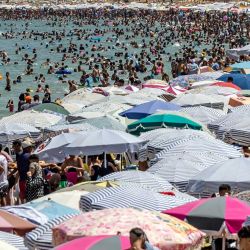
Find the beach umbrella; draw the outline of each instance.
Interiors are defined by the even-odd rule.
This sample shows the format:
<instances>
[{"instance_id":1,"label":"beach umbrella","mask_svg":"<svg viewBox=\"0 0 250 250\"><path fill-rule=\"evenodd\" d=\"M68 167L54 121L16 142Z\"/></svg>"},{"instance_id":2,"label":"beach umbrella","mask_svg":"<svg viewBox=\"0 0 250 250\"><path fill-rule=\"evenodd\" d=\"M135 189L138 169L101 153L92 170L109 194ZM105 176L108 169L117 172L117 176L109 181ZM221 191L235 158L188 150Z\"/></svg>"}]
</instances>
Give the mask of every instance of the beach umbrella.
<instances>
[{"instance_id":1,"label":"beach umbrella","mask_svg":"<svg viewBox=\"0 0 250 250\"><path fill-rule=\"evenodd\" d=\"M173 103L178 104L184 107L193 106L204 106L212 108L223 109L226 104L228 104L228 100L226 97L218 95L214 95L196 94L189 93L181 95L178 96L170 102Z\"/></svg>"},{"instance_id":2,"label":"beach umbrella","mask_svg":"<svg viewBox=\"0 0 250 250\"><path fill-rule=\"evenodd\" d=\"M80 202L80 208L82 211L99 210L106 208L125 207L130 207L150 210L155 211L162 211L165 209L177 206L188 202L196 198L188 196L174 195L163 195L156 192L137 185L131 185L126 185L118 187L114 187L106 188L93 192L81 197Z\"/></svg>"},{"instance_id":3,"label":"beach umbrella","mask_svg":"<svg viewBox=\"0 0 250 250\"><path fill-rule=\"evenodd\" d=\"M58 135L47 140L38 146L38 147L34 152L34 153L39 155L40 159L42 159L48 161L56 162L60 162L64 161L66 156L64 152L65 145L67 145L74 141L75 139L79 138L80 135L84 135L88 132L81 132L63 133L59 135Z\"/></svg>"},{"instance_id":4,"label":"beach umbrella","mask_svg":"<svg viewBox=\"0 0 250 250\"><path fill-rule=\"evenodd\" d=\"M90 155L106 153L123 153L128 151L132 152L136 152L146 142L139 138L122 131L111 130L107 129L104 129L90 132L86 135L80 136L64 148L71 153L77 154L81 153L86 155Z\"/></svg>"},{"instance_id":5,"label":"beach umbrella","mask_svg":"<svg viewBox=\"0 0 250 250\"><path fill-rule=\"evenodd\" d=\"M176 87L170 85L167 89L166 87L166 92L167 92L176 96L185 92L187 90L178 86L174 86Z\"/></svg>"},{"instance_id":6,"label":"beach umbrella","mask_svg":"<svg viewBox=\"0 0 250 250\"><path fill-rule=\"evenodd\" d=\"M30 109L40 112L42 112L46 110L50 111L64 115L68 115L69 113L69 111L68 111L62 106L58 104L54 103L43 103L39 104L30 108Z\"/></svg>"},{"instance_id":7,"label":"beach umbrella","mask_svg":"<svg viewBox=\"0 0 250 250\"><path fill-rule=\"evenodd\" d=\"M88 236L90 237L85 237L71 241L67 243L61 245L55 248L55 250L68 250L72 249L77 250L88 250L107 249L126 250L130 248L131 244L130 245L129 237L121 236Z\"/></svg>"},{"instance_id":8,"label":"beach umbrella","mask_svg":"<svg viewBox=\"0 0 250 250\"><path fill-rule=\"evenodd\" d=\"M124 87L125 91L130 92L138 92L139 90L140 89L132 85L128 85Z\"/></svg>"},{"instance_id":9,"label":"beach umbrella","mask_svg":"<svg viewBox=\"0 0 250 250\"><path fill-rule=\"evenodd\" d=\"M25 247L24 243L24 239L21 237L10 233L2 232L1 230L0 235L0 248L4 250L8 250L9 248L4 247L2 244L2 243L6 243L7 244L15 249L22 250L27 250L29 249Z\"/></svg>"},{"instance_id":10,"label":"beach umbrella","mask_svg":"<svg viewBox=\"0 0 250 250\"><path fill-rule=\"evenodd\" d=\"M193 107L189 107L183 108L179 111L186 114L187 114L192 117L204 124L208 124L221 117L225 115L225 114L223 111L216 109L206 107L202 106L197 106Z\"/></svg>"},{"instance_id":11,"label":"beach umbrella","mask_svg":"<svg viewBox=\"0 0 250 250\"><path fill-rule=\"evenodd\" d=\"M44 128L43 132L46 133L52 133L53 135L53 131L55 133L68 133L73 132L88 131L97 129L96 127L91 125L88 123L78 123L74 124L65 124L55 125L48 127Z\"/></svg>"},{"instance_id":12,"label":"beach umbrella","mask_svg":"<svg viewBox=\"0 0 250 250\"><path fill-rule=\"evenodd\" d=\"M191 153L185 153L181 155L175 155L163 158L150 167L147 171L152 174L160 176L165 180L169 182L180 190L182 191L186 191L186 186L188 185L188 181L208 167L212 165L206 162L206 159L202 160L202 154L198 157Z\"/></svg>"},{"instance_id":13,"label":"beach umbrella","mask_svg":"<svg viewBox=\"0 0 250 250\"><path fill-rule=\"evenodd\" d=\"M250 180L250 176L249 172L250 166L250 159L241 157L241 158L227 160L227 161L220 162L204 170L189 180L188 190L192 193L192 192L197 193L201 193L204 191L211 193L217 192L218 188L221 184L226 183L230 185L232 190L239 192L240 191L244 191L249 188Z\"/></svg>"},{"instance_id":14,"label":"beach umbrella","mask_svg":"<svg viewBox=\"0 0 250 250\"><path fill-rule=\"evenodd\" d=\"M143 210L139 210L131 208L115 208L111 209L106 209L99 211L94 211L82 214L63 223L53 228L53 238L56 245L84 236L107 235L117 235L118 231L121 236L129 236L130 229L137 227L141 228L147 235L150 243L155 246L160 248L161 250L174 249L188 249L194 247L198 248L204 235L204 234L190 225L173 217L160 213Z\"/></svg>"},{"instance_id":15,"label":"beach umbrella","mask_svg":"<svg viewBox=\"0 0 250 250\"><path fill-rule=\"evenodd\" d=\"M245 89L250 89L250 74L249 74L232 73L228 74L223 75L216 80L224 81L228 81L228 77L232 77L233 79L233 83L239 87L240 88L244 90Z\"/></svg>"},{"instance_id":16,"label":"beach umbrella","mask_svg":"<svg viewBox=\"0 0 250 250\"><path fill-rule=\"evenodd\" d=\"M242 90L238 92L238 95L241 95L245 97L250 97L250 90Z\"/></svg>"},{"instance_id":17,"label":"beach umbrella","mask_svg":"<svg viewBox=\"0 0 250 250\"><path fill-rule=\"evenodd\" d=\"M241 90L241 88L234 84L230 82L217 82L210 85L213 86L217 86L231 88L235 89L239 91Z\"/></svg>"},{"instance_id":18,"label":"beach umbrella","mask_svg":"<svg viewBox=\"0 0 250 250\"><path fill-rule=\"evenodd\" d=\"M202 125L180 115L174 114L168 113L170 114L157 114L151 115L147 117L134 122L128 125L127 131L132 134L134 134L138 135L143 132L160 128L167 127L185 128L189 128L193 129L200 130L202 129Z\"/></svg>"},{"instance_id":19,"label":"beach umbrella","mask_svg":"<svg viewBox=\"0 0 250 250\"><path fill-rule=\"evenodd\" d=\"M216 80L204 80L202 81L194 82L189 84L191 89L193 90L194 89L198 89L209 86L214 83L219 82Z\"/></svg>"},{"instance_id":20,"label":"beach umbrella","mask_svg":"<svg viewBox=\"0 0 250 250\"><path fill-rule=\"evenodd\" d=\"M154 101L147 102L136 106L120 113L120 116L126 117L130 119L141 119L146 117L155 113L159 110L179 110L181 107L175 104L169 103L159 100L152 100Z\"/></svg>"},{"instance_id":21,"label":"beach umbrella","mask_svg":"<svg viewBox=\"0 0 250 250\"><path fill-rule=\"evenodd\" d=\"M173 189L173 187L170 183L159 176L155 175L152 174L147 172L135 170L131 170L129 171L124 171L112 173L105 176L99 179L99 181L109 180L110 181L118 181L136 183L141 185L144 187L150 188L152 190L157 192L161 192L171 190Z\"/></svg>"},{"instance_id":22,"label":"beach umbrella","mask_svg":"<svg viewBox=\"0 0 250 250\"><path fill-rule=\"evenodd\" d=\"M237 63L230 65L230 67L232 67L234 69L250 69L250 62L248 61L244 62Z\"/></svg>"},{"instance_id":23,"label":"beach umbrella","mask_svg":"<svg viewBox=\"0 0 250 250\"><path fill-rule=\"evenodd\" d=\"M200 94L211 95L230 96L238 94L239 90L238 90L234 88L229 87L225 87L214 85L210 85L200 88L196 88L189 91L188 93L195 94Z\"/></svg>"},{"instance_id":24,"label":"beach umbrella","mask_svg":"<svg viewBox=\"0 0 250 250\"><path fill-rule=\"evenodd\" d=\"M0 210L0 229L1 231L10 232L14 232L18 235L22 236L26 233L36 228L36 225L17 216L6 211Z\"/></svg>"},{"instance_id":25,"label":"beach umbrella","mask_svg":"<svg viewBox=\"0 0 250 250\"><path fill-rule=\"evenodd\" d=\"M79 214L77 213L78 214L73 214L61 216L47 222L28 233L26 234L24 238L25 244L29 249L36 250L53 249L54 247L52 240L52 228L57 225L58 225L63 222L66 221L75 216Z\"/></svg>"},{"instance_id":26,"label":"beach umbrella","mask_svg":"<svg viewBox=\"0 0 250 250\"><path fill-rule=\"evenodd\" d=\"M69 111L70 114L75 113L81 111L81 109L86 105L83 103L69 102L65 102L60 105L62 106L68 111Z\"/></svg>"},{"instance_id":27,"label":"beach umbrella","mask_svg":"<svg viewBox=\"0 0 250 250\"><path fill-rule=\"evenodd\" d=\"M63 205L52 200L40 200L42 201L34 202L35 201L30 202L27 204L23 205L23 207L30 207L43 214L49 219L47 220L55 219L55 218L69 214L77 214L78 212L78 210L72 208L68 206L67 207L67 202L63 203L65 204Z\"/></svg>"},{"instance_id":28,"label":"beach umbrella","mask_svg":"<svg viewBox=\"0 0 250 250\"><path fill-rule=\"evenodd\" d=\"M18 123L6 122L0 122L0 143L4 144L5 145L10 143L17 139L22 139L28 137L30 137L34 139L38 138L41 134L40 130L30 125L26 124Z\"/></svg>"},{"instance_id":29,"label":"beach umbrella","mask_svg":"<svg viewBox=\"0 0 250 250\"><path fill-rule=\"evenodd\" d=\"M179 219L187 221L190 224L199 229L208 233L217 235L221 234L225 231L228 233L233 234L237 233L241 228L243 223L246 219L250 212L250 208L249 204L240 200L236 198L224 196L225 197L221 197L202 199L188 203L187 204L164 211L164 213L174 216Z\"/></svg>"},{"instance_id":30,"label":"beach umbrella","mask_svg":"<svg viewBox=\"0 0 250 250\"><path fill-rule=\"evenodd\" d=\"M99 117L95 118L85 119L82 121L80 122L83 124L88 124L94 127L101 129L109 129L121 131L126 131L126 126L121 123L121 122L110 115L106 115Z\"/></svg>"},{"instance_id":31,"label":"beach umbrella","mask_svg":"<svg viewBox=\"0 0 250 250\"><path fill-rule=\"evenodd\" d=\"M39 128L43 128L54 125L59 122L62 118L63 117L53 114L47 113L43 113L31 110L24 110L26 111L19 112L7 117L2 118L0 121L2 123L20 123L20 120L22 124L27 124L34 127Z\"/></svg>"},{"instance_id":32,"label":"beach umbrella","mask_svg":"<svg viewBox=\"0 0 250 250\"><path fill-rule=\"evenodd\" d=\"M143 85L142 83L142 88L152 88L161 89L165 89L169 86L168 83L162 80L153 79L149 79L151 80L147 80Z\"/></svg>"},{"instance_id":33,"label":"beach umbrella","mask_svg":"<svg viewBox=\"0 0 250 250\"><path fill-rule=\"evenodd\" d=\"M53 201L61 205L65 205L65 201L67 201L66 206L72 208L76 210L79 210L79 201L81 196L89 193L86 191L80 191L74 190L76 191L72 191L58 192L59 193L54 192L50 194L34 200L33 203L37 203L44 201ZM29 203L25 203L28 205L29 205ZM64 189L61 190L64 191ZM43 204L42 202L41 204Z\"/></svg>"}]
</instances>

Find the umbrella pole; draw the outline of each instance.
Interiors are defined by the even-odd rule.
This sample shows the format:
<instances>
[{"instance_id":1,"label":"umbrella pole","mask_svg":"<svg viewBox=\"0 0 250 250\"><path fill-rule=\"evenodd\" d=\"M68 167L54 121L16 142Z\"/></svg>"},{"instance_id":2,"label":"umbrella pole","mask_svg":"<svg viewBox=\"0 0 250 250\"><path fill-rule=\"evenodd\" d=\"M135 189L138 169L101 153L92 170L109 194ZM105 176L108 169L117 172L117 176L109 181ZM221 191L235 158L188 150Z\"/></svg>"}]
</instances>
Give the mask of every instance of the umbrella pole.
<instances>
[{"instance_id":1,"label":"umbrella pole","mask_svg":"<svg viewBox=\"0 0 250 250\"><path fill-rule=\"evenodd\" d=\"M222 250L225 250L226 248L226 238L225 233L223 233L222 238Z\"/></svg>"},{"instance_id":2,"label":"umbrella pole","mask_svg":"<svg viewBox=\"0 0 250 250\"><path fill-rule=\"evenodd\" d=\"M105 151L104 153L104 167L106 170L107 166L106 153Z\"/></svg>"}]
</instances>

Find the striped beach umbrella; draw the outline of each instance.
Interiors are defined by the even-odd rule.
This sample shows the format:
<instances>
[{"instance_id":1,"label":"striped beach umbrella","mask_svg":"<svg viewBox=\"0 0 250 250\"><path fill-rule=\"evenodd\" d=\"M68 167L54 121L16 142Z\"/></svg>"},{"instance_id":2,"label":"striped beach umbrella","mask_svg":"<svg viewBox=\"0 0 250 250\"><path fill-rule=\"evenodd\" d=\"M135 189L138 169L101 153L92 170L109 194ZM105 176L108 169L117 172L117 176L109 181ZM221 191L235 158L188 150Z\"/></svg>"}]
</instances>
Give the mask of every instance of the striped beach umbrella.
<instances>
[{"instance_id":1,"label":"striped beach umbrella","mask_svg":"<svg viewBox=\"0 0 250 250\"><path fill-rule=\"evenodd\" d=\"M250 207L248 203L235 198L225 196L221 197L202 199L198 200L187 204L164 211L164 213L174 216L179 219L187 221L190 224L203 231L213 234L221 234L225 231L231 234L237 233L241 228L243 223L246 219L250 212Z\"/></svg>"},{"instance_id":2,"label":"striped beach umbrella","mask_svg":"<svg viewBox=\"0 0 250 250\"><path fill-rule=\"evenodd\" d=\"M189 202L191 198L177 196L177 197L169 195L163 195L145 188L133 184L131 185L116 187L105 188L81 197L80 202L80 209L83 211L100 210L106 208L113 208L124 207L122 208L130 207L149 210L154 211L162 211L168 208L174 207Z\"/></svg>"},{"instance_id":3,"label":"striped beach umbrella","mask_svg":"<svg viewBox=\"0 0 250 250\"><path fill-rule=\"evenodd\" d=\"M114 235L129 236L130 229L137 227L141 228L146 234L150 243L162 250L173 249L187 249L196 248L198 249L204 234L190 225L171 216L166 216L165 214L143 210L139 210L131 208L115 208L111 209L106 209L99 211L93 211L86 213L84 213L53 228L53 238L56 246L58 245L71 240L85 236L106 235Z\"/></svg>"},{"instance_id":4,"label":"striped beach umbrella","mask_svg":"<svg viewBox=\"0 0 250 250\"><path fill-rule=\"evenodd\" d=\"M250 163L250 159L241 157L241 158L227 160L227 161L220 162L204 170L192 178L189 182L188 189L190 192L201 193L204 191L212 193L217 192L218 188L221 184L226 183L230 185L232 190L236 192L244 191L249 189L250 181L250 174L249 169Z\"/></svg>"},{"instance_id":5,"label":"striped beach umbrella","mask_svg":"<svg viewBox=\"0 0 250 250\"><path fill-rule=\"evenodd\" d=\"M25 243L26 246L31 250L41 250L50 249L54 248L52 241L52 228L69 219L79 214L71 214L69 215L58 217L55 219L51 220L43 225L42 225L38 227L34 230L29 233L26 234L24 239Z\"/></svg>"},{"instance_id":6,"label":"striped beach umbrella","mask_svg":"<svg viewBox=\"0 0 250 250\"><path fill-rule=\"evenodd\" d=\"M2 250L6 250L9 248L5 248L2 246L2 242L6 243L15 249L22 250L27 250L29 249L25 247L24 243L24 239L22 237L12 234L0 231L0 247Z\"/></svg>"},{"instance_id":7,"label":"striped beach umbrella","mask_svg":"<svg viewBox=\"0 0 250 250\"><path fill-rule=\"evenodd\" d=\"M153 175L153 174L147 172L134 170L129 170L131 171L124 171L112 173L101 178L99 181L108 181L106 180L113 181L119 181L139 184L143 187L151 189L153 191L157 192L161 192L174 189L173 188L173 187L169 182L157 175Z\"/></svg>"}]
</instances>

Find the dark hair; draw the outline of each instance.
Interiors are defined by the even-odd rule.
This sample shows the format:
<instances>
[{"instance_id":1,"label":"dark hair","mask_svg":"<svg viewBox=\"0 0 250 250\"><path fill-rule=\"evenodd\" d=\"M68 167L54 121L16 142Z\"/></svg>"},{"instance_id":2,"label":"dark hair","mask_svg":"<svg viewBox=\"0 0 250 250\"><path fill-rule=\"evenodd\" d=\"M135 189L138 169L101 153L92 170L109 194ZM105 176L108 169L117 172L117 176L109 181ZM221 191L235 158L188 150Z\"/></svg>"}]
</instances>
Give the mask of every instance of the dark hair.
<instances>
[{"instance_id":1,"label":"dark hair","mask_svg":"<svg viewBox=\"0 0 250 250\"><path fill-rule=\"evenodd\" d=\"M241 238L250 238L250 226L244 226L246 227L242 227L238 233L238 236L241 240Z\"/></svg>"},{"instance_id":2,"label":"dark hair","mask_svg":"<svg viewBox=\"0 0 250 250\"><path fill-rule=\"evenodd\" d=\"M37 154L33 154L29 156L29 160L34 160L39 161L39 156Z\"/></svg>"},{"instance_id":3,"label":"dark hair","mask_svg":"<svg viewBox=\"0 0 250 250\"><path fill-rule=\"evenodd\" d=\"M149 241L145 232L140 228L134 228L130 230L130 234L134 234L135 235L139 238L142 238L143 239L142 248L145 249L146 249L146 245L145 242L149 242Z\"/></svg>"},{"instance_id":4,"label":"dark hair","mask_svg":"<svg viewBox=\"0 0 250 250\"><path fill-rule=\"evenodd\" d=\"M231 77L228 77L227 81L229 82L233 82L233 77L229 76Z\"/></svg>"},{"instance_id":5,"label":"dark hair","mask_svg":"<svg viewBox=\"0 0 250 250\"><path fill-rule=\"evenodd\" d=\"M13 145L21 146L22 144L20 140L15 140L14 142L13 140Z\"/></svg>"},{"instance_id":6,"label":"dark hair","mask_svg":"<svg viewBox=\"0 0 250 250\"><path fill-rule=\"evenodd\" d=\"M2 151L2 147L3 148L1 143L0 146L0 151Z\"/></svg>"},{"instance_id":7,"label":"dark hair","mask_svg":"<svg viewBox=\"0 0 250 250\"><path fill-rule=\"evenodd\" d=\"M230 185L226 184L221 184L219 187L219 191L221 191L226 190L230 192L231 190L231 189Z\"/></svg>"}]
</instances>

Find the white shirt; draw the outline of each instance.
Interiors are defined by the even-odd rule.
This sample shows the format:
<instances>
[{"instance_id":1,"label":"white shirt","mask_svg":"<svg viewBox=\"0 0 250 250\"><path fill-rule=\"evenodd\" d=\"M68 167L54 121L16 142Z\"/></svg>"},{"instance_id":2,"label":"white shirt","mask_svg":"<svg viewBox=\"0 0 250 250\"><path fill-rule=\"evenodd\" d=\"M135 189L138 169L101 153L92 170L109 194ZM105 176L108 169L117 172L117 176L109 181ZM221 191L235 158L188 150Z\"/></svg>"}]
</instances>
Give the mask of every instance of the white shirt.
<instances>
[{"instance_id":1,"label":"white shirt","mask_svg":"<svg viewBox=\"0 0 250 250\"><path fill-rule=\"evenodd\" d=\"M0 174L0 184L1 182L5 182L7 181L8 169L8 164L6 158L2 155L0 155L0 163L1 169L2 167L4 171Z\"/></svg>"}]
</instances>

